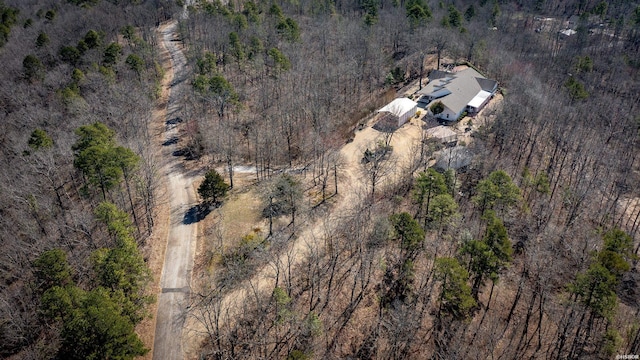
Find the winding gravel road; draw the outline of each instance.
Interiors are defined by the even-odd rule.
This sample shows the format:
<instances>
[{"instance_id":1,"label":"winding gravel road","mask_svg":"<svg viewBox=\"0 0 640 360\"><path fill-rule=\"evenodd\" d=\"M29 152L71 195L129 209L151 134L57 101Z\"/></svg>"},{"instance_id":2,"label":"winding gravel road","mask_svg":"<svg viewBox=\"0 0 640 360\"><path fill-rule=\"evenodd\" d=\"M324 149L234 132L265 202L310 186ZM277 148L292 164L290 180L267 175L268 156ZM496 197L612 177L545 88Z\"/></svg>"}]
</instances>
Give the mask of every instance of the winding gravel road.
<instances>
[{"instance_id":1,"label":"winding gravel road","mask_svg":"<svg viewBox=\"0 0 640 360\"><path fill-rule=\"evenodd\" d=\"M183 328L196 247L197 231L197 222L192 210L197 201L192 185L193 179L184 173L180 158L171 155L177 150L178 134L176 127L181 120L178 116L181 110L180 99L185 87L186 75L186 59L182 51L177 33L177 23L173 21L160 27L162 45L166 48L170 55L173 78L169 86L164 146L167 160L163 171L170 198L170 227L160 285L162 290L158 297L158 305L153 353L153 359L162 360L183 359Z\"/></svg>"}]
</instances>

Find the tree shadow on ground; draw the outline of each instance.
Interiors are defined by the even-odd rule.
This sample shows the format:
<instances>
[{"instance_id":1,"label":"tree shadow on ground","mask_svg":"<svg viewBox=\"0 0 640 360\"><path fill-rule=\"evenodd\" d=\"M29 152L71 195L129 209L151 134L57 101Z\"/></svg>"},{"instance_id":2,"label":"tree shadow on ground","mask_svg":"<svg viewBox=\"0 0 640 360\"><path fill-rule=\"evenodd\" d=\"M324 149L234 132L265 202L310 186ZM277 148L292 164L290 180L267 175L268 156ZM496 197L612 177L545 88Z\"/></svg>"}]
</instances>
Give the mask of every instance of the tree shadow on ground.
<instances>
[{"instance_id":1,"label":"tree shadow on ground","mask_svg":"<svg viewBox=\"0 0 640 360\"><path fill-rule=\"evenodd\" d=\"M380 118L372 127L374 129L381 132L388 133L392 133L399 129L398 124L398 117L391 114L386 114Z\"/></svg>"},{"instance_id":2,"label":"tree shadow on ground","mask_svg":"<svg viewBox=\"0 0 640 360\"><path fill-rule=\"evenodd\" d=\"M177 144L179 140L178 137L174 136L165 141L162 145L164 146L168 146L172 145Z\"/></svg>"},{"instance_id":3,"label":"tree shadow on ground","mask_svg":"<svg viewBox=\"0 0 640 360\"><path fill-rule=\"evenodd\" d=\"M190 161L196 160L200 159L201 155L201 150L200 148L199 152L195 152L191 147L187 146L186 147L178 149L177 150L173 151L172 155L176 157L183 157L185 160Z\"/></svg>"},{"instance_id":4,"label":"tree shadow on ground","mask_svg":"<svg viewBox=\"0 0 640 360\"><path fill-rule=\"evenodd\" d=\"M176 125L183 122L183 121L180 117L177 117L167 120L165 124L168 126L171 125Z\"/></svg>"},{"instance_id":5,"label":"tree shadow on ground","mask_svg":"<svg viewBox=\"0 0 640 360\"><path fill-rule=\"evenodd\" d=\"M199 204L191 207L185 214L183 220L183 224L188 225L196 223L204 219L216 206L202 205L204 204Z\"/></svg>"}]
</instances>

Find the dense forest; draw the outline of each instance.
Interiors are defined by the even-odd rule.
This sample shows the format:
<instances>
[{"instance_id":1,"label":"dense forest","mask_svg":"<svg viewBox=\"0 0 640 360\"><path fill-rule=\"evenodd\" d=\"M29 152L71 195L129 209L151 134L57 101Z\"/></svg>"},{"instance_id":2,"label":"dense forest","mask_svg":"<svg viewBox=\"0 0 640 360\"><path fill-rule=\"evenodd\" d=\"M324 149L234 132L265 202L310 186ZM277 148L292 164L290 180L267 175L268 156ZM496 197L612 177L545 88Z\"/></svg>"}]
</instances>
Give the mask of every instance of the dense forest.
<instances>
[{"instance_id":1,"label":"dense forest","mask_svg":"<svg viewBox=\"0 0 640 360\"><path fill-rule=\"evenodd\" d=\"M269 233L252 232L241 239L219 239L235 245L213 246L210 260L217 269L206 274L200 294L194 298L193 314L197 330L205 333L201 355L207 358L490 358L601 358L640 351L637 259L639 215L637 205L638 71L640 7L632 1L412 1L310 1L242 2L227 6L217 2L196 2L180 27L191 60L193 93L185 98L192 131L188 151L196 157L203 156L220 165L233 182L233 163L254 165L264 206L263 216L269 220ZM400 173L400 181L376 182L384 166L370 166L362 180L371 190L336 215L324 201L326 186L341 162L332 151L352 137L362 118L387 102L398 89L429 74L425 59L432 54L446 62L469 63L500 83L504 97L491 124L480 129L468 148L475 154L473 164L460 172L421 172L434 149L428 146L409 168L387 171ZM327 222L302 261L283 256L300 233L298 225L272 229L272 217L290 218L290 224ZM265 292L255 273L266 267L275 268L275 285ZM281 167L303 169L304 176L278 175ZM213 229L208 236L214 244L221 235ZM559 32L566 28L576 29L568 37ZM319 204L311 195L323 191Z\"/></svg>"},{"instance_id":2,"label":"dense forest","mask_svg":"<svg viewBox=\"0 0 640 360\"><path fill-rule=\"evenodd\" d=\"M146 307L154 298L145 289L151 275L142 256L145 242L154 225L158 160L150 149L150 120L163 70L158 61L155 28L172 4L160 1L34 1L0 1L2 17L0 115L2 185L0 191L0 357L27 359L60 358L130 358L148 351L134 331L135 326L147 315Z\"/></svg>"},{"instance_id":3,"label":"dense forest","mask_svg":"<svg viewBox=\"0 0 640 360\"><path fill-rule=\"evenodd\" d=\"M166 70L161 64L157 26L175 20L188 62L188 91L180 96L178 155L189 167L209 170L199 190L207 210L218 209L201 222L201 252L189 306L189 335L196 341L198 359L259 358L395 358L601 358L640 353L640 276L638 272L640 213L639 165L635 158L640 146L640 5L637 1L557 0L276 0L272 1L98 0L1 0L0 5L0 82L0 149L0 357L19 359L67 358L133 358L150 352L135 331L155 299L147 288L154 274L148 269L149 238L155 230L163 165L152 120ZM390 133L353 169L340 155L340 149L354 140L374 112L408 87L425 84L430 70L460 64L474 67L500 84L501 102L491 110L491 122L477 129L467 147L474 159L465 169L437 171L429 166L440 146L424 138L412 145L410 164L393 163ZM260 204L259 219L250 233L231 240L218 229L225 202L248 192ZM345 194L346 183L356 178L365 190ZM291 258L298 239L305 240L305 257ZM258 278L265 267L275 269L267 282ZM250 175L236 172L239 166L251 169Z\"/></svg>"}]
</instances>

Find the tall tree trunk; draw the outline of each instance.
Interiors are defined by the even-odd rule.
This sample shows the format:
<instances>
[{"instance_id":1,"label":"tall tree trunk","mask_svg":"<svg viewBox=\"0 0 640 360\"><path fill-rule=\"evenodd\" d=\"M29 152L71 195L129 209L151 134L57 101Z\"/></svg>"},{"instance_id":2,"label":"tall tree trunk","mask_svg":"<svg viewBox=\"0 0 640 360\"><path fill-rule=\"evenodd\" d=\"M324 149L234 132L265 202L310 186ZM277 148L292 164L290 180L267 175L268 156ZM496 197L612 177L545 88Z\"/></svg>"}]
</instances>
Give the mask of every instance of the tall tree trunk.
<instances>
[{"instance_id":1,"label":"tall tree trunk","mask_svg":"<svg viewBox=\"0 0 640 360\"><path fill-rule=\"evenodd\" d=\"M230 154L227 154L227 165L229 174L230 184L230 188L231 190L234 186L233 179L233 172L234 174L232 158Z\"/></svg>"},{"instance_id":2,"label":"tall tree trunk","mask_svg":"<svg viewBox=\"0 0 640 360\"><path fill-rule=\"evenodd\" d=\"M137 214L136 213L134 204L132 198L128 176L125 175L125 183L128 197L130 205L133 218L139 235L141 234L140 226L138 220Z\"/></svg>"},{"instance_id":3,"label":"tall tree trunk","mask_svg":"<svg viewBox=\"0 0 640 360\"><path fill-rule=\"evenodd\" d=\"M334 179L335 193L337 196L338 192L338 179L337 168L337 164L334 164Z\"/></svg>"}]
</instances>

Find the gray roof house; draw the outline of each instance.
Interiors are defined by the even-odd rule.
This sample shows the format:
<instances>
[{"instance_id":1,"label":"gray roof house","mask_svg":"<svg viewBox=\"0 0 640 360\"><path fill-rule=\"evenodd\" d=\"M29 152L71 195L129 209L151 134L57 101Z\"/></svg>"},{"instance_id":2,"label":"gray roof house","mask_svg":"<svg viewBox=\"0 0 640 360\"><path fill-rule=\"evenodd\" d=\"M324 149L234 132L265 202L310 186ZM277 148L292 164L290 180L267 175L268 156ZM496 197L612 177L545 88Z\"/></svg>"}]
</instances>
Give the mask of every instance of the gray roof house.
<instances>
[{"instance_id":1,"label":"gray roof house","mask_svg":"<svg viewBox=\"0 0 640 360\"><path fill-rule=\"evenodd\" d=\"M418 102L426 106L433 101L441 101L444 106L444 111L435 116L442 120L452 122L456 121L465 111L469 114L473 115L480 111L489 101L493 96L497 90L497 82L486 78L472 68L453 73L435 70L430 73L429 77L430 81L423 89L418 92L421 96Z\"/></svg>"}]
</instances>

